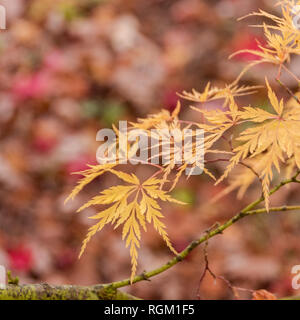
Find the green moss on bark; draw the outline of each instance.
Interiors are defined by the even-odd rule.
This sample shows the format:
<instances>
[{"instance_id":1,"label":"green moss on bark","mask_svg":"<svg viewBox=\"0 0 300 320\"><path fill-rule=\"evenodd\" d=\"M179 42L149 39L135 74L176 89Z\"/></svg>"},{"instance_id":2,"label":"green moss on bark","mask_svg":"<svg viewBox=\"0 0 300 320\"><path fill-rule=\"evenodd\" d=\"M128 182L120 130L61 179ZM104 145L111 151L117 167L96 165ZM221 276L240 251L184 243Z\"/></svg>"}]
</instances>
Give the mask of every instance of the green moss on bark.
<instances>
[{"instance_id":1,"label":"green moss on bark","mask_svg":"<svg viewBox=\"0 0 300 320\"><path fill-rule=\"evenodd\" d=\"M8 285L6 289L0 291L0 300L134 300L139 299L126 293L108 286L93 286L89 287L77 286L51 286L47 284L40 284L38 285L24 285L20 286L14 285Z\"/></svg>"}]
</instances>

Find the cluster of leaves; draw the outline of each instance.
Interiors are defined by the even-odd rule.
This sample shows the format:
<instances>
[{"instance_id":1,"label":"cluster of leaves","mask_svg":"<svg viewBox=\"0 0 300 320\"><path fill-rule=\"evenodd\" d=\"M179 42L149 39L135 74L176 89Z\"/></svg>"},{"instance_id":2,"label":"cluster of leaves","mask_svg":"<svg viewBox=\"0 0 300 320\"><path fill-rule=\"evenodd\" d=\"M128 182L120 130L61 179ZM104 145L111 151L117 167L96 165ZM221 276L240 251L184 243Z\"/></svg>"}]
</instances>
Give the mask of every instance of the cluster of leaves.
<instances>
[{"instance_id":1,"label":"cluster of leaves","mask_svg":"<svg viewBox=\"0 0 300 320\"><path fill-rule=\"evenodd\" d=\"M260 58L260 59L252 63L243 70L242 74L254 65L261 63L270 63L279 66L279 72L285 63L289 63L293 54L300 55L300 46L299 42L300 38L299 28L294 23L295 17L299 16L299 12L296 11L300 2L297 0L285 0L276 4L281 6L282 18L266 12L262 10L250 14L240 19L252 16L258 16L266 18L272 21L272 24L263 23L262 25L257 25L254 27L262 27L266 41L265 45L261 44L257 39L259 50L252 50L246 49L238 51L231 56L232 57L241 53L250 53Z\"/></svg>"},{"instance_id":2,"label":"cluster of leaves","mask_svg":"<svg viewBox=\"0 0 300 320\"><path fill-rule=\"evenodd\" d=\"M126 239L126 247L130 246L130 252L132 264L132 280L136 272L138 252L136 251L140 246L139 241L141 238L141 227L145 232L147 229L146 223L153 224L154 227L174 254L177 254L171 243L167 234L165 225L161 220L163 217L158 200L182 204L181 202L174 199L166 192L160 189L161 180L154 178L150 178L142 184L136 175L132 174L131 175L121 171L112 169L112 165L107 164L105 165L93 166L84 172L84 176L79 183L70 196L70 198L74 198L84 185L88 183L105 172L109 172L115 175L128 185L121 185L113 186L105 190L78 209L79 212L93 205L111 205L106 209L95 215L90 217L90 219L98 220L96 224L90 228L81 250L80 255L81 256L91 238L107 224L113 224L115 229L122 225L123 226L122 235L123 240Z\"/></svg>"},{"instance_id":3,"label":"cluster of leaves","mask_svg":"<svg viewBox=\"0 0 300 320\"><path fill-rule=\"evenodd\" d=\"M221 88L206 86L204 92L194 90L190 93L184 91L180 97L198 104L190 107L201 114L202 122L183 121L179 119L180 102L172 113L165 110L131 124L129 130L142 129L148 132L153 129L177 130L182 131L188 128L201 129L205 131L204 146L205 159L203 171L219 183L229 176L227 192L239 188L238 197L243 196L249 186L257 180L261 184L266 208L269 208L269 191L276 171L286 176L290 175L296 168L300 169L300 133L299 129L300 113L299 98L280 82L281 73L285 70L295 79L299 79L287 67L292 55L300 55L300 31L294 26L292 9L297 3L293 1L283 1L279 3L282 10L282 17L278 17L261 10L250 15L257 15L271 20L271 25L263 23L262 28L267 41L265 46L259 44L259 50L243 50L257 56L257 60L247 66L234 82ZM82 247L81 255L91 237L109 223L117 227L123 224L123 237L130 248L132 267L131 280L135 277L141 228L146 229L146 222L152 223L169 248L176 254L168 237L165 226L161 220L163 216L158 201L181 203L172 198L169 193L176 185L186 168L199 166L198 161L193 162L188 159L181 165L175 164L175 152L166 163L154 166L157 170L154 175L142 183L134 173L130 175L115 168L122 162L124 155L133 159L138 149L138 141L127 142L126 149L116 163L93 166L88 170L80 173L84 176L68 198L74 198L86 184L105 173L113 174L127 184L114 186L103 191L79 209L79 211L93 205L109 206L91 218L98 222L91 227ZM291 101L279 100L266 77L265 86L272 109L270 112L259 106L237 106L236 97L255 93L259 86L239 86L240 77L251 67L262 62L272 63L278 67L278 81L291 95ZM222 176L217 179L207 168L211 161L227 161L228 163ZM218 109L211 110L203 108L205 103L213 100L223 101ZM117 138L113 145L120 148L121 133L114 127ZM223 154L226 158L209 160L210 155L214 157L218 154ZM226 149L218 141L227 140ZM193 142L192 149L196 153L197 144ZM283 167L288 169L282 172Z\"/></svg>"}]
</instances>

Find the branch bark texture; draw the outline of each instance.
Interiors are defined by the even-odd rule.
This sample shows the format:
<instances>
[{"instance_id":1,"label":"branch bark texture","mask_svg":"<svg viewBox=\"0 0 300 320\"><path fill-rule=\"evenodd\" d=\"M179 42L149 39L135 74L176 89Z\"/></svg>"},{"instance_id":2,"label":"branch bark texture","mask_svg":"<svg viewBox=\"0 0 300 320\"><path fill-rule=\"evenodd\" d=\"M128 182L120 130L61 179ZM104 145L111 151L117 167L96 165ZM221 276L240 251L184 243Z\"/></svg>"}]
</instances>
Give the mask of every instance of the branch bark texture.
<instances>
[{"instance_id":1,"label":"branch bark texture","mask_svg":"<svg viewBox=\"0 0 300 320\"><path fill-rule=\"evenodd\" d=\"M129 278L124 280L115 282L108 284L89 286L51 286L47 284L25 285L8 285L6 289L0 291L0 300L138 300L140 299L118 289L131 285ZM132 283L136 283L142 281L147 280L168 270L187 257L191 251L214 236L221 234L232 225L245 217L259 214L266 213L266 209L253 209L265 200L262 195L260 198L250 204L233 217L224 223L208 231L200 238L192 242L182 251L176 256L160 267L142 274L135 277ZM300 173L299 171L295 176L290 179L284 181L271 190L270 195L272 195L284 186L290 183L300 183L297 178ZM284 206L280 207L270 208L269 212L278 212L300 210L300 206Z\"/></svg>"}]
</instances>

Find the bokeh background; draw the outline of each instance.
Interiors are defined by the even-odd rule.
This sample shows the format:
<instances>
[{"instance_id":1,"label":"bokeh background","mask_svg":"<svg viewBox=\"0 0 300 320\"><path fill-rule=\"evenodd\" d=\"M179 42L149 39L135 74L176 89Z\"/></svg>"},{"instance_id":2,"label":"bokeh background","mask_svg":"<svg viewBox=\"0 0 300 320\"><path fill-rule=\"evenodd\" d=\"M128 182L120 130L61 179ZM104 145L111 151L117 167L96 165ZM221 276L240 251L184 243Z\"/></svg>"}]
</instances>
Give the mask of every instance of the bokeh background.
<instances>
[{"instance_id":1,"label":"bokeh background","mask_svg":"<svg viewBox=\"0 0 300 320\"><path fill-rule=\"evenodd\" d=\"M94 182L72 202L64 206L64 201L78 179L72 172L85 169L87 163L95 163L97 131L122 119L133 120L164 108L173 110L178 99L176 92L195 88L201 91L209 80L218 85L233 81L245 64L255 58L247 53L228 61L228 56L236 50L258 48L255 38L263 40L259 29L246 27L249 21L236 22L237 18L260 8L276 13L275 1L251 0L53 0L1 0L0 4L6 6L8 18L7 30L0 30L0 263L20 277L22 283L36 283L89 285L120 280L130 275L130 258L119 232L107 227L91 241L84 256L78 261L80 246L90 224L87 217L95 212L93 208L76 215L75 210L89 198L113 182L105 176ZM297 294L291 287L291 267L300 263L300 215L295 213L251 217L244 220L209 242L208 250L210 267L217 275L226 277L233 285L251 289L268 289L280 297ZM191 203L188 207L164 206L165 222L176 250L180 250L217 221L222 222L260 194L259 186L252 187L242 201L237 201L234 192L214 203L209 201L227 187L226 182L216 188L206 176L198 176L188 181L182 180L174 193L177 198ZM199 282L204 266L202 249L198 248L188 258L167 272L147 282L137 284L125 290L142 298L163 299L196 299ZM150 229L143 237L139 260L139 272L157 267L169 260L172 256L154 230ZM233 299L232 291L221 281L215 281L208 275L201 284L200 295L202 299ZM272 74L272 68L261 65L243 77L245 84L261 84L266 74ZM275 205L299 200L299 188L291 186L272 199ZM243 102L262 105L269 104L263 91L254 96L245 98ZM184 103L182 117L189 117L188 103ZM222 167L216 164L212 169L216 173L221 172ZM300 67L299 61L292 61L292 68ZM243 292L242 297L250 297L249 293ZM143 167L139 167L139 174L143 175ZM258 21L252 17L251 23ZM289 85L289 77L284 82Z\"/></svg>"}]
</instances>

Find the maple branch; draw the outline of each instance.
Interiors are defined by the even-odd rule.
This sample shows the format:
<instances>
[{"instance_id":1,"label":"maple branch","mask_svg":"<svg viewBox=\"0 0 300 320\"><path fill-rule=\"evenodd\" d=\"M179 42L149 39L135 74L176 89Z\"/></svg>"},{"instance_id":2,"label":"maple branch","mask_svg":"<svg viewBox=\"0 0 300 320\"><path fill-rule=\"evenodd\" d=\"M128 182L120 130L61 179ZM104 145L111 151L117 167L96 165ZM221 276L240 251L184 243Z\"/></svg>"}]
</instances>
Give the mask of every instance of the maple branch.
<instances>
[{"instance_id":1,"label":"maple branch","mask_svg":"<svg viewBox=\"0 0 300 320\"><path fill-rule=\"evenodd\" d=\"M241 211L223 224L208 232L200 238L192 242L182 251L175 257L160 267L151 271L145 272L135 277L132 282L128 279L123 280L104 285L107 288L112 288L116 289L128 286L131 284L150 279L151 278L164 272L185 259L189 254L192 251L201 244L208 241L211 238L219 234L222 234L224 230L225 230L238 221L242 219L247 216L250 216L258 214L266 213L267 211L265 208L253 210L256 206L265 200L264 196L261 197L247 206ZM284 186L290 183L300 183L300 181L296 179L300 173L299 171L291 178L283 181L275 187L270 191L270 196L276 192ZM270 208L268 212L274 212L289 211L300 210L300 206L282 206L280 207Z\"/></svg>"},{"instance_id":2,"label":"maple branch","mask_svg":"<svg viewBox=\"0 0 300 320\"><path fill-rule=\"evenodd\" d=\"M130 285L130 278L119 282L115 282L107 285L98 285L86 287L80 286L51 286L47 284L27 285L8 285L6 289L0 291L0 300L139 300L139 298L118 290L116 289ZM181 261L194 249L199 245L216 235L221 233L230 226L239 220L247 216L256 214L267 213L265 208L245 212L242 211L222 225L209 232L198 240L194 241L184 250L177 256L161 267L152 271L143 273L142 275L136 276L132 283L135 283L144 280L148 280L152 277L161 273L167 270ZM290 211L295 210L300 210L300 206L281 206L283 207L270 208L270 212Z\"/></svg>"},{"instance_id":3,"label":"maple branch","mask_svg":"<svg viewBox=\"0 0 300 320\"><path fill-rule=\"evenodd\" d=\"M0 290L0 300L140 300L140 299L129 294L113 288L108 288L102 285L86 286L74 286L70 285L56 286L51 286L47 284L21 285L18 285L8 284L4 290Z\"/></svg>"},{"instance_id":4,"label":"maple branch","mask_svg":"<svg viewBox=\"0 0 300 320\"><path fill-rule=\"evenodd\" d=\"M51 286L47 284L23 285L13 284L9 284L6 289L0 290L0 300L136 300L140 299L117 289L131 285L130 279L115 282L108 284L89 286L74 286L70 285L58 286ZM227 221L223 224L209 230L200 238L190 243L182 252L165 264L158 268L151 271L142 273L133 279L133 283L148 280L153 277L164 272L186 258L188 254L201 244L208 241L211 238L219 234L241 219L245 217L268 212L264 208L253 210L259 204L265 200L263 196L258 199L247 206L239 213ZM290 179L283 181L270 191L270 195L272 195L285 185L292 183L300 183L297 179L300 171ZM300 206L283 206L279 207L270 208L269 212L279 212L300 210Z\"/></svg>"}]
</instances>

